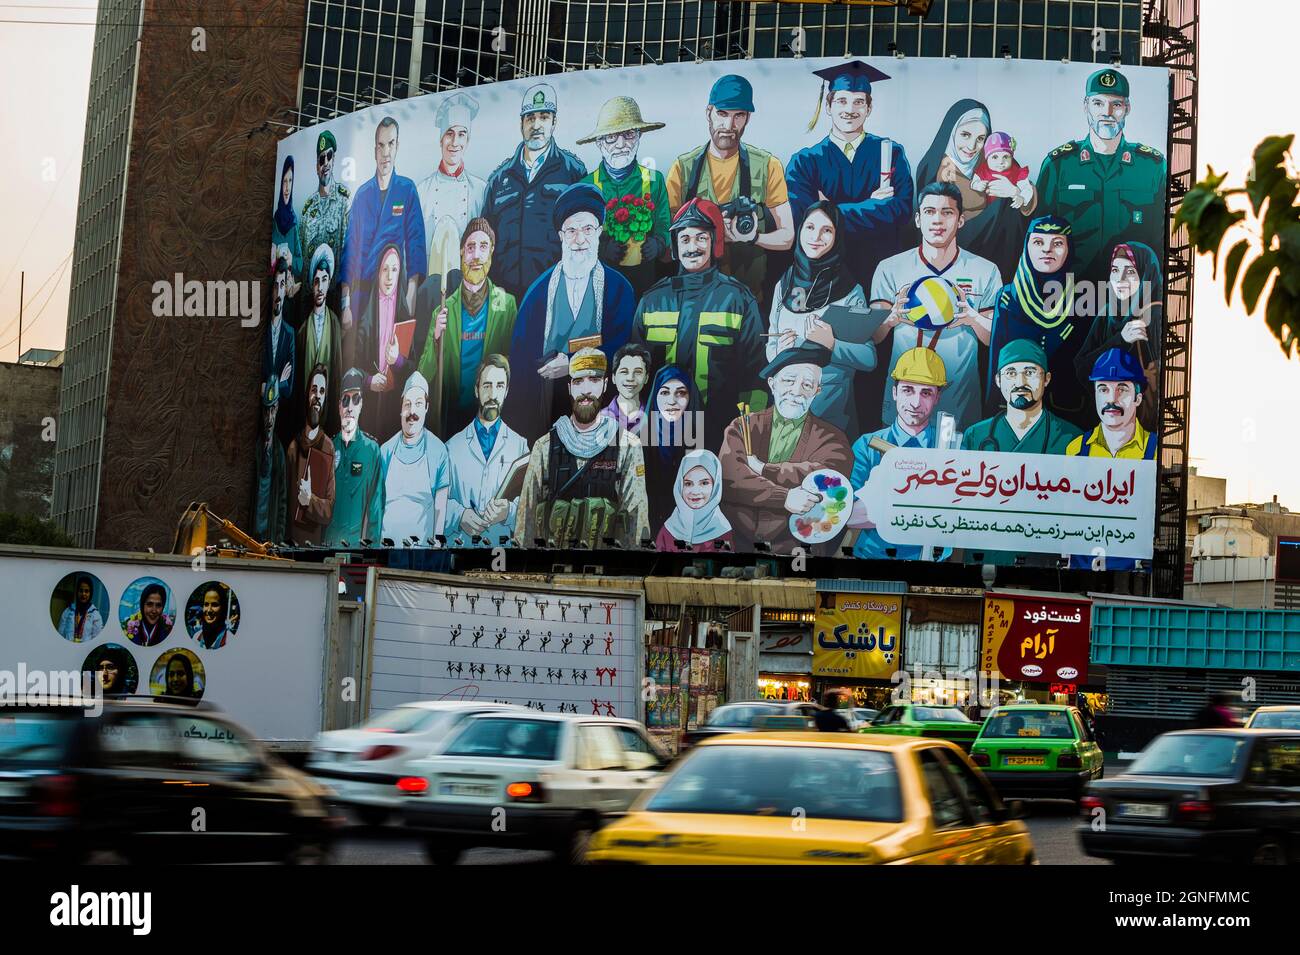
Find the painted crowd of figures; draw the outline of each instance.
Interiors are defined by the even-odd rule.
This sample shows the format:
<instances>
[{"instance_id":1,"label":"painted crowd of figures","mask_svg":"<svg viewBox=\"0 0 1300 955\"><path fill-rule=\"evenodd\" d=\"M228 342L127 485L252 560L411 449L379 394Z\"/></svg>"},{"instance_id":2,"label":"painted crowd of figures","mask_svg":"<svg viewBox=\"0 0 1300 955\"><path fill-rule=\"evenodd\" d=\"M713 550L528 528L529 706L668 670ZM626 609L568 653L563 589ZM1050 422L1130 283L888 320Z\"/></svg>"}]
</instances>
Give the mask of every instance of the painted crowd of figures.
<instances>
[{"instance_id":1,"label":"painted crowd of figures","mask_svg":"<svg viewBox=\"0 0 1300 955\"><path fill-rule=\"evenodd\" d=\"M559 97L546 82L529 87L520 106L518 146L485 180L466 169L478 102L469 91L445 96L436 110L441 149L436 170L418 182L397 172L400 124L386 116L374 130L374 175L352 193L333 176L339 146L329 130L316 136L317 188L300 210L293 207L294 156L284 157L272 232L273 310L262 353L262 428L256 468L255 533L261 539L335 545L637 546L649 540L660 550L752 550L758 541L781 553L803 543L791 527L820 497L803 484L815 472L838 471L859 489L890 447L955 447L1006 452L1153 458L1161 350L1166 164L1160 151L1124 138L1131 103L1128 78L1112 67L1094 72L1082 92L1081 137L1049 151L1035 175L983 103L963 98L946 111L929 149L914 166L899 143L866 129L881 72L857 60L818 71L818 115L829 114L829 134L786 158L744 139L757 94L744 76L724 75L709 90L700 145L665 164L643 162L657 129L631 96L610 97L579 144L596 144L602 158L592 170L556 140ZM812 551L910 560L921 548L888 546L858 501L845 531Z\"/></svg>"}]
</instances>

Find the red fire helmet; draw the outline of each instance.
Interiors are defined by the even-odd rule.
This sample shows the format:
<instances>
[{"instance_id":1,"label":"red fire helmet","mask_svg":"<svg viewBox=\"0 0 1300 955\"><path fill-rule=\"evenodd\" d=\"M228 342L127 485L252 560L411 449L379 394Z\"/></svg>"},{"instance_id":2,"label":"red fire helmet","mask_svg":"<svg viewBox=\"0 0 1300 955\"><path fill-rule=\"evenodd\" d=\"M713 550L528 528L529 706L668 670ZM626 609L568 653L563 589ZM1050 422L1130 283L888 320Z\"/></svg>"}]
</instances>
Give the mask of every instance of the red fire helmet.
<instances>
[{"instance_id":1,"label":"red fire helmet","mask_svg":"<svg viewBox=\"0 0 1300 955\"><path fill-rule=\"evenodd\" d=\"M725 233L722 213L717 204L707 199L695 197L681 207L671 223L670 232L673 236L672 247L672 256L677 259L676 232L681 229L691 227L710 230L713 237L712 261L716 264L723 255L725 240Z\"/></svg>"}]
</instances>

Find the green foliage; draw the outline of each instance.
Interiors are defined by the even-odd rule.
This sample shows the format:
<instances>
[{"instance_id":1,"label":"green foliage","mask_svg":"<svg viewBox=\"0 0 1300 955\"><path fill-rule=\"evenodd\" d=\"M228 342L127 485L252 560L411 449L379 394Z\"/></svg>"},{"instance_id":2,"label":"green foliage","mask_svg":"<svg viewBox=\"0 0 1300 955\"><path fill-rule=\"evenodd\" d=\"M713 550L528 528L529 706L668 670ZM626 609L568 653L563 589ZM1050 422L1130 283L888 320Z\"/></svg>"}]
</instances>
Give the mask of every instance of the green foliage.
<instances>
[{"instance_id":1,"label":"green foliage","mask_svg":"<svg viewBox=\"0 0 1300 955\"><path fill-rule=\"evenodd\" d=\"M1300 190L1300 176L1292 176L1287 161L1294 135L1268 137L1255 148L1253 166L1244 188L1223 188L1227 175L1216 175L1212 170L1185 195L1173 225L1186 227L1193 247L1199 252L1212 254L1216 277L1221 247L1229 230L1246 223L1247 213L1229 208L1227 198L1243 194L1248 197L1259 239L1258 245L1245 238L1233 243L1225 258L1225 300L1230 302L1240 276L1242 300L1249 315L1255 313L1265 288L1272 284L1265 303L1264 321L1289 358L1300 349L1300 207L1295 203Z\"/></svg>"},{"instance_id":2,"label":"green foliage","mask_svg":"<svg viewBox=\"0 0 1300 955\"><path fill-rule=\"evenodd\" d=\"M49 521L45 521L28 515L18 515L10 513L0 513L0 543L5 544L26 545L69 548L75 547L75 542L61 528Z\"/></svg>"}]
</instances>

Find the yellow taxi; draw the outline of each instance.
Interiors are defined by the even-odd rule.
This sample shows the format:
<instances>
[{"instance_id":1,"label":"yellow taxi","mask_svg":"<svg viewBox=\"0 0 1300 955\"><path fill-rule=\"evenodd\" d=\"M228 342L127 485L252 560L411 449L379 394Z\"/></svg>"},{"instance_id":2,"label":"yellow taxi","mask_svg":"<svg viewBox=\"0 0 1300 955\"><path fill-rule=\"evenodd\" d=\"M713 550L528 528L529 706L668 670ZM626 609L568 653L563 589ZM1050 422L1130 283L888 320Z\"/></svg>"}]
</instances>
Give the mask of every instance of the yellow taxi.
<instances>
[{"instance_id":1,"label":"yellow taxi","mask_svg":"<svg viewBox=\"0 0 1300 955\"><path fill-rule=\"evenodd\" d=\"M636 801L628 815L593 835L584 861L593 864L1031 864L1037 861L1026 826L1018 818L1019 804L1005 805L957 745L939 739L863 734L772 732L727 735L702 742L674 768L659 788Z\"/></svg>"}]
</instances>

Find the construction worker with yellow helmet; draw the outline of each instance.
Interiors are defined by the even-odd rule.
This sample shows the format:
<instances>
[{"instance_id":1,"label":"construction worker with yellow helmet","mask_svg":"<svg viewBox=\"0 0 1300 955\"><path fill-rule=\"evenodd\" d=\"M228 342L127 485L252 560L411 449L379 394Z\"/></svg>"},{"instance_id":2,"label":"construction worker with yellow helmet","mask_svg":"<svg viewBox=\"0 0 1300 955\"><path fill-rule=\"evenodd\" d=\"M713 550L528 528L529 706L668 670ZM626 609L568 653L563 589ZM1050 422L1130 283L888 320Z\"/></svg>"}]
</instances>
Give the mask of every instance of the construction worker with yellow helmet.
<instances>
[{"instance_id":1,"label":"construction worker with yellow helmet","mask_svg":"<svg viewBox=\"0 0 1300 955\"><path fill-rule=\"evenodd\" d=\"M941 394L949 382L944 362L932 348L917 347L902 353L892 372L892 394L896 411L895 421L887 427L861 436L853 445L854 462L851 483L856 492L866 485L872 471L881 461L885 452L894 448L936 448L938 439L936 414ZM856 500L849 526L860 529L853 548L854 556L859 558L914 560L921 559L921 545L890 545L880 536L860 500ZM937 559L944 561L952 551L945 549Z\"/></svg>"}]
</instances>

